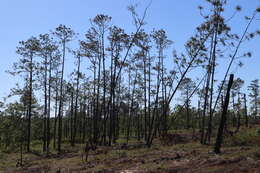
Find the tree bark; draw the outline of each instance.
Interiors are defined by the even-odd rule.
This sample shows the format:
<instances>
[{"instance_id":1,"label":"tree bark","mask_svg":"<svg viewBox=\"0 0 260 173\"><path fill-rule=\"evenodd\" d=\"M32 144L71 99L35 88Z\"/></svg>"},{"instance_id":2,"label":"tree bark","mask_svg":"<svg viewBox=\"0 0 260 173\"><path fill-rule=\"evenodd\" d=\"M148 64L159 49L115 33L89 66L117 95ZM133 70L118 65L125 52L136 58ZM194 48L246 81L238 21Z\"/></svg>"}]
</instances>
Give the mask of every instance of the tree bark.
<instances>
[{"instance_id":1,"label":"tree bark","mask_svg":"<svg viewBox=\"0 0 260 173\"><path fill-rule=\"evenodd\" d=\"M219 127L218 132L216 139L215 148L214 146L214 151L217 155L218 154L222 151L220 151L223 139L223 133L226 122L226 117L229 103L230 95L230 90L232 86L234 77L233 73L232 75L231 73L229 81L226 95L223 108L221 119Z\"/></svg>"}]
</instances>

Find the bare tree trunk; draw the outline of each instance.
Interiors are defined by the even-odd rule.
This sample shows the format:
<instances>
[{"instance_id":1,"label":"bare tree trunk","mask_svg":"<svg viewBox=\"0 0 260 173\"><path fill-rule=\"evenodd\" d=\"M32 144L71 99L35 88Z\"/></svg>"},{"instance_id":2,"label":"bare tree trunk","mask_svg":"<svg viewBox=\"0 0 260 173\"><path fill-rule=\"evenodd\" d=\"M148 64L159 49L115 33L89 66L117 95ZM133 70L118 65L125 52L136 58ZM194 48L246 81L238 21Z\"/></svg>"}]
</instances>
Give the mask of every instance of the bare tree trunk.
<instances>
[{"instance_id":1,"label":"bare tree trunk","mask_svg":"<svg viewBox=\"0 0 260 173\"><path fill-rule=\"evenodd\" d=\"M246 98L246 94L244 94L244 112L245 110L244 114L245 118L245 123L246 127L249 127L248 117L247 112L247 106L246 102L247 102Z\"/></svg>"},{"instance_id":2,"label":"bare tree trunk","mask_svg":"<svg viewBox=\"0 0 260 173\"><path fill-rule=\"evenodd\" d=\"M50 121L51 105L51 88L52 72L52 57L50 57L49 66L49 73L48 88L48 108L47 123L47 149L46 147L47 151L47 154L49 154L49 150L50 138Z\"/></svg>"},{"instance_id":3,"label":"bare tree trunk","mask_svg":"<svg viewBox=\"0 0 260 173\"><path fill-rule=\"evenodd\" d=\"M200 105L201 103L199 99L198 104L198 128L201 129L201 114Z\"/></svg>"},{"instance_id":4,"label":"bare tree trunk","mask_svg":"<svg viewBox=\"0 0 260 173\"><path fill-rule=\"evenodd\" d=\"M226 117L229 103L230 95L230 90L232 86L234 77L233 73L232 75L231 73L229 81L226 95L223 108L221 119L219 127L218 132L216 139L215 148L214 146L214 151L217 155L218 154L222 151L220 151L223 138L223 133L226 122Z\"/></svg>"},{"instance_id":5,"label":"bare tree trunk","mask_svg":"<svg viewBox=\"0 0 260 173\"><path fill-rule=\"evenodd\" d=\"M30 152L30 148L31 136L31 124L32 108L32 91L33 75L32 77L33 73L33 64L32 64L33 59L33 55L31 52L30 56L29 73L29 97L28 114L28 119L27 136L27 152Z\"/></svg>"},{"instance_id":6,"label":"bare tree trunk","mask_svg":"<svg viewBox=\"0 0 260 173\"><path fill-rule=\"evenodd\" d=\"M70 102L71 102L70 109L71 107L70 114L70 140L71 146L75 145L73 143L73 133L74 135L73 130L73 122L74 108L73 110L74 104L74 93L72 89L71 93L71 97Z\"/></svg>"},{"instance_id":7,"label":"bare tree trunk","mask_svg":"<svg viewBox=\"0 0 260 173\"><path fill-rule=\"evenodd\" d=\"M235 132L236 134L239 130L241 125L241 120L240 107L240 95L238 92L238 106L237 119L237 127Z\"/></svg>"},{"instance_id":8,"label":"bare tree trunk","mask_svg":"<svg viewBox=\"0 0 260 173\"><path fill-rule=\"evenodd\" d=\"M89 111L86 104L86 98L87 100L86 96L84 96L84 100L83 103L84 101L83 106L83 132L82 139L82 143L85 143L86 141L86 131L87 121L88 115L86 115L90 112ZM87 110L87 114L86 112Z\"/></svg>"},{"instance_id":9,"label":"bare tree trunk","mask_svg":"<svg viewBox=\"0 0 260 173\"><path fill-rule=\"evenodd\" d=\"M77 75L76 88L75 106L74 111L74 123L73 130L72 145L73 146L75 145L75 141L77 130L77 122L78 106L78 101L79 89L79 85L80 71L81 59L80 55L77 55L78 61Z\"/></svg>"},{"instance_id":10,"label":"bare tree trunk","mask_svg":"<svg viewBox=\"0 0 260 173\"><path fill-rule=\"evenodd\" d=\"M146 82L147 84L146 73L147 73L146 70L146 55L144 58L144 63L143 61L144 65L144 138L146 141L147 137L147 88L146 84L147 86Z\"/></svg>"},{"instance_id":11,"label":"bare tree trunk","mask_svg":"<svg viewBox=\"0 0 260 173\"><path fill-rule=\"evenodd\" d=\"M99 128L100 112L100 99L99 101L100 95L100 86L101 70L101 58L99 54L98 61L98 73L97 90L96 101L94 122L94 128L93 139L93 143L96 145L98 142Z\"/></svg>"},{"instance_id":12,"label":"bare tree trunk","mask_svg":"<svg viewBox=\"0 0 260 173\"><path fill-rule=\"evenodd\" d=\"M234 91L231 92L232 100L233 112L232 117L232 121L231 119L233 127L236 127L237 123L236 125L236 113L235 108L236 110L235 105L235 95Z\"/></svg>"},{"instance_id":13,"label":"bare tree trunk","mask_svg":"<svg viewBox=\"0 0 260 173\"><path fill-rule=\"evenodd\" d=\"M106 87L107 89L106 85L107 85L106 79L106 75L105 60L104 39L104 33L102 33L101 41L102 57L103 74L103 99L102 104L103 102L102 106L103 122L103 128L107 128L106 127L106 116L107 112L106 105ZM105 143L106 139L106 131L107 130L103 129L103 133L104 132L102 136L103 136L103 143Z\"/></svg>"},{"instance_id":14,"label":"bare tree trunk","mask_svg":"<svg viewBox=\"0 0 260 173\"><path fill-rule=\"evenodd\" d=\"M131 125L133 113L134 96L135 92L136 82L137 76L138 72L137 74L137 68L135 74L135 75L132 92L131 97L131 101L129 109L128 119L127 130L127 143L128 145L129 137L130 137Z\"/></svg>"},{"instance_id":15,"label":"bare tree trunk","mask_svg":"<svg viewBox=\"0 0 260 173\"><path fill-rule=\"evenodd\" d=\"M205 139L205 122L207 110L208 100L209 83L210 81L210 74L208 70L208 75L206 84L205 89L205 95L203 109L202 120L201 133L201 137L200 142L201 144L205 144L204 137Z\"/></svg>"},{"instance_id":16,"label":"bare tree trunk","mask_svg":"<svg viewBox=\"0 0 260 173\"><path fill-rule=\"evenodd\" d=\"M187 96L186 101L186 126L188 130L190 127L190 119L189 108L190 110L189 105L189 94L188 90L190 89L187 89L187 91L186 98Z\"/></svg>"},{"instance_id":17,"label":"bare tree trunk","mask_svg":"<svg viewBox=\"0 0 260 173\"><path fill-rule=\"evenodd\" d=\"M56 149L56 140L57 126L57 120L58 106L58 93L59 95L58 90L58 80L56 79L56 86L55 91L56 89L55 102L55 111L54 124L53 139L53 148ZM58 76L57 74L56 78L57 76Z\"/></svg>"},{"instance_id":18,"label":"bare tree trunk","mask_svg":"<svg viewBox=\"0 0 260 173\"><path fill-rule=\"evenodd\" d=\"M43 121L44 121L43 124L43 151L44 153L47 149L47 122L46 123L47 119L47 115L48 103L47 88L47 56L45 56L44 65L44 106Z\"/></svg>"},{"instance_id":19,"label":"bare tree trunk","mask_svg":"<svg viewBox=\"0 0 260 173\"><path fill-rule=\"evenodd\" d=\"M58 145L57 150L59 154L61 151L62 134L62 125L63 103L63 80L64 72L65 56L65 41L63 41L63 49L62 66L60 86L60 98L59 103L58 120Z\"/></svg>"},{"instance_id":20,"label":"bare tree trunk","mask_svg":"<svg viewBox=\"0 0 260 173\"><path fill-rule=\"evenodd\" d=\"M157 130L157 129L160 124L160 122L157 122L158 116L158 102L159 98L160 82L160 75L159 70L157 76L156 96L155 101L155 105L153 109L151 122L150 123L148 133L146 144L149 147L151 147L152 142L154 137L155 137Z\"/></svg>"},{"instance_id":21,"label":"bare tree trunk","mask_svg":"<svg viewBox=\"0 0 260 173\"><path fill-rule=\"evenodd\" d=\"M150 123L151 125L151 58L149 54L148 70L148 118L147 122L148 126L147 132L146 141L148 141L148 131L150 131L151 127Z\"/></svg>"}]
</instances>

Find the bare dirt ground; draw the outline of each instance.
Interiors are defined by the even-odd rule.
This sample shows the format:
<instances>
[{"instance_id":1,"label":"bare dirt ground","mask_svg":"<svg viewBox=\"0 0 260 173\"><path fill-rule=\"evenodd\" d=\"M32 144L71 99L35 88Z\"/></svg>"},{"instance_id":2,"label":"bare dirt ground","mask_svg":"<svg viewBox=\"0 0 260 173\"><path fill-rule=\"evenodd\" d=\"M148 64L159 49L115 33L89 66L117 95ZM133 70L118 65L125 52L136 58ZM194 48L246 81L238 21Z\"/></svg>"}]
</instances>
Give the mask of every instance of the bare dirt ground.
<instances>
[{"instance_id":1,"label":"bare dirt ground","mask_svg":"<svg viewBox=\"0 0 260 173\"><path fill-rule=\"evenodd\" d=\"M139 143L135 142L125 149L120 149L120 144L110 147L100 147L95 151L91 151L87 162L83 161L80 146L78 146L78 150L70 150L68 146L63 155L51 154L50 156L46 157L36 153L25 154L25 162L23 167L17 166L16 163L18 158L18 154L12 153L3 153L0 159L0 172L9 173L79 173L88 173L92 172L99 173L177 173L251 173L260 173L260 147L256 145L252 146L226 146L222 148L222 154L216 156L212 151L212 146L208 145L202 145L197 142L187 141L184 143L175 144L168 146L163 146L157 139L154 146L150 148L147 148Z\"/></svg>"}]
</instances>

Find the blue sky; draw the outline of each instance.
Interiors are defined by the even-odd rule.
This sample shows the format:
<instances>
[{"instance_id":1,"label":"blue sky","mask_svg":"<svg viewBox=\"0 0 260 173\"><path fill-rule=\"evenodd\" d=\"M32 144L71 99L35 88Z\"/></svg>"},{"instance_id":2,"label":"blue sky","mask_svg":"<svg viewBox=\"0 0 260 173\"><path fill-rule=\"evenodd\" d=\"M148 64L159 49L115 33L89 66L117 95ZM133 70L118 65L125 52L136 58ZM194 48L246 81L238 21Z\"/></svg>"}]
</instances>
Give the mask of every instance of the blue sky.
<instances>
[{"instance_id":1,"label":"blue sky","mask_svg":"<svg viewBox=\"0 0 260 173\"><path fill-rule=\"evenodd\" d=\"M130 32L134 30L132 24L130 13L126 9L128 4L139 2L141 11L150 1L146 0L67 0L0 0L0 20L1 24L0 31L0 56L1 60L0 67L0 98L7 95L10 88L14 86L20 79L15 79L5 72L5 70L10 70L13 63L18 60L19 56L14 53L19 41L28 39L31 36L36 36L42 33L46 33L61 24L67 25L73 28L79 35L79 39L85 33L90 26L89 19L94 17L97 14L105 14L110 15L113 19L112 23L121 27ZM149 8L146 20L148 24L144 28L150 32L153 28L158 29L162 28L166 30L170 39L175 42L169 52L169 58L172 48L175 48L179 53L184 50L183 45L194 32L196 27L201 23L202 19L197 8L198 5L204 4L204 0L153 0L151 7ZM259 37L250 42L242 45L241 50L251 50L253 54L252 58L243 61L245 65L242 69L237 70L235 75L240 77L248 82L260 76L260 45ZM230 0L228 7L227 16L231 15L235 6L239 3L242 7L242 12L235 17L230 23L235 33L242 33L246 25L243 15L251 15L255 8L260 5L260 0ZM250 30L260 29L260 20L256 20L251 27ZM224 62L217 71L219 78L223 75L222 71L227 67ZM73 66L68 60L67 66ZM257 18L260 18L259 13Z\"/></svg>"}]
</instances>

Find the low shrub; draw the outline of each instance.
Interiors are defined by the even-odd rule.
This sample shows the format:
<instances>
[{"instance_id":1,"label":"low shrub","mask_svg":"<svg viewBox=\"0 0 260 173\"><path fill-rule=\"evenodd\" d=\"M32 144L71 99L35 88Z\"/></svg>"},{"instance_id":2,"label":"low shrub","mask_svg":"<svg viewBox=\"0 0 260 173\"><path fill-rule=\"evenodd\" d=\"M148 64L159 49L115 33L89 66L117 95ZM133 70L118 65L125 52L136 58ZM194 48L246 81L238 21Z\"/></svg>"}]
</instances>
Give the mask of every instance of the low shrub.
<instances>
[{"instance_id":1,"label":"low shrub","mask_svg":"<svg viewBox=\"0 0 260 173\"><path fill-rule=\"evenodd\" d=\"M226 139L226 143L232 146L259 146L260 144L260 129L254 130L255 129L249 130L245 129L234 135Z\"/></svg>"},{"instance_id":2,"label":"low shrub","mask_svg":"<svg viewBox=\"0 0 260 173\"><path fill-rule=\"evenodd\" d=\"M259 128L257 130L256 128L256 133L260 138L260 128Z\"/></svg>"}]
</instances>

